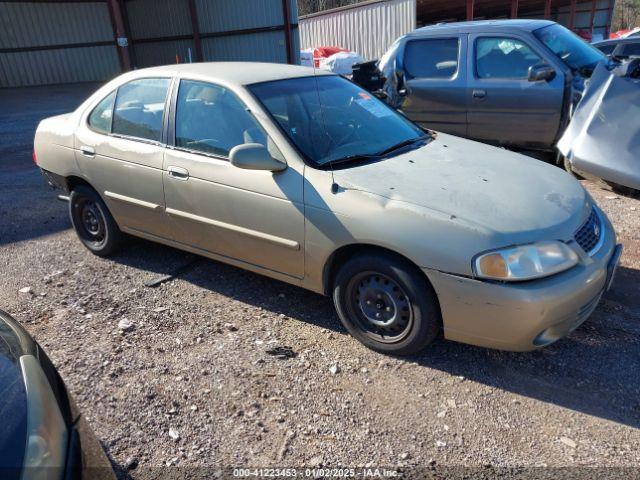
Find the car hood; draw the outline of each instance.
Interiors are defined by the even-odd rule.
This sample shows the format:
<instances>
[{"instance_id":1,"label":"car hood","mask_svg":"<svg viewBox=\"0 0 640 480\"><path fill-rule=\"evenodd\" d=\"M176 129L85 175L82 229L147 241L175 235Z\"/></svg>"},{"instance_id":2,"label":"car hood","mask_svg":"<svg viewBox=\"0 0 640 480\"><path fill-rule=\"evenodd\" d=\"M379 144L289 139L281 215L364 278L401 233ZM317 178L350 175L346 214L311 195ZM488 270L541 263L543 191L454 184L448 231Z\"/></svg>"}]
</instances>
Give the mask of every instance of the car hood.
<instances>
[{"instance_id":1,"label":"car hood","mask_svg":"<svg viewBox=\"0 0 640 480\"><path fill-rule=\"evenodd\" d=\"M495 237L505 236L499 241L510 244L551 238L569 240L590 210L590 202L586 192L577 181L563 170L538 160L503 149L439 133L436 139L420 148L380 161L334 171L334 178L341 188L361 190L397 201L406 202L449 215L453 218L481 228Z\"/></svg>"}]
</instances>

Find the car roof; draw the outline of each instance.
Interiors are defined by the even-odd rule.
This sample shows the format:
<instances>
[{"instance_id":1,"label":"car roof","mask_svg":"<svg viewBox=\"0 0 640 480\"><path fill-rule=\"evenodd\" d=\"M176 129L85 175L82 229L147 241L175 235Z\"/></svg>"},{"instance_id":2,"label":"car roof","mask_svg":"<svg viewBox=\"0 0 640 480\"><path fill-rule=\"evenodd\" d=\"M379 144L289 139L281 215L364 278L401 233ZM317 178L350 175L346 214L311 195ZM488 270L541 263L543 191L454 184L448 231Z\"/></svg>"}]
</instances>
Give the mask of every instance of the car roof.
<instances>
[{"instance_id":1,"label":"car roof","mask_svg":"<svg viewBox=\"0 0 640 480\"><path fill-rule=\"evenodd\" d=\"M596 42L593 43L593 46L603 45L607 45L625 43L640 43L640 38L636 37L624 37L626 38L621 38L609 39Z\"/></svg>"},{"instance_id":2,"label":"car roof","mask_svg":"<svg viewBox=\"0 0 640 480\"><path fill-rule=\"evenodd\" d=\"M531 31L556 23L548 20L524 19L503 19L501 20L489 20L471 21L448 23L441 23L422 27L408 34L407 37L420 36L432 34L477 33L477 32L498 31L504 32L511 31Z\"/></svg>"},{"instance_id":3,"label":"car roof","mask_svg":"<svg viewBox=\"0 0 640 480\"><path fill-rule=\"evenodd\" d=\"M252 62L203 62L199 63L168 65L137 70L132 76L138 78L153 75L173 75L177 74L182 77L190 77L244 85L291 78L295 78L318 75L334 75L333 73L323 70L300 66L276 63Z\"/></svg>"}]
</instances>

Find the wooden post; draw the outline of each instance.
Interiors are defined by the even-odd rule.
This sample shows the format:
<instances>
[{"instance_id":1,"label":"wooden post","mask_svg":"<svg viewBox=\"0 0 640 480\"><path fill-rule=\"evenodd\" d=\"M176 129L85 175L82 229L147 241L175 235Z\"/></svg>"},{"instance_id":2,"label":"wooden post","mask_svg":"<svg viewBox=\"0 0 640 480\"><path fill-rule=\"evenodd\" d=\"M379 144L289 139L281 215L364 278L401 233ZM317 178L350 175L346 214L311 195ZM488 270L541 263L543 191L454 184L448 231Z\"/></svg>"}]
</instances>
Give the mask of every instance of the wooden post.
<instances>
[{"instance_id":1,"label":"wooden post","mask_svg":"<svg viewBox=\"0 0 640 480\"><path fill-rule=\"evenodd\" d=\"M290 4L289 0L282 0L284 27L285 41L287 64L293 64L292 39L291 25L290 16Z\"/></svg>"},{"instance_id":2,"label":"wooden post","mask_svg":"<svg viewBox=\"0 0 640 480\"><path fill-rule=\"evenodd\" d=\"M518 16L518 0L511 0L511 7L510 18L513 19L517 18Z\"/></svg>"},{"instance_id":3,"label":"wooden post","mask_svg":"<svg viewBox=\"0 0 640 480\"><path fill-rule=\"evenodd\" d=\"M472 21L474 17L474 0L466 0L466 16L467 20Z\"/></svg>"},{"instance_id":4,"label":"wooden post","mask_svg":"<svg viewBox=\"0 0 640 480\"><path fill-rule=\"evenodd\" d=\"M126 35L126 31L121 9L118 0L108 0L108 6L110 11L114 32L115 30L117 45L117 49L123 71L128 71L132 69L131 59L129 49L129 40Z\"/></svg>"},{"instance_id":5,"label":"wooden post","mask_svg":"<svg viewBox=\"0 0 640 480\"><path fill-rule=\"evenodd\" d=\"M546 0L545 3L544 14L544 18L546 19L550 19L551 17L551 0Z\"/></svg>"},{"instance_id":6,"label":"wooden post","mask_svg":"<svg viewBox=\"0 0 640 480\"><path fill-rule=\"evenodd\" d=\"M194 0L188 0L188 6L190 15L193 38L194 42L195 52L195 57L197 62L203 62L203 57L202 44L200 35L197 10Z\"/></svg>"}]
</instances>

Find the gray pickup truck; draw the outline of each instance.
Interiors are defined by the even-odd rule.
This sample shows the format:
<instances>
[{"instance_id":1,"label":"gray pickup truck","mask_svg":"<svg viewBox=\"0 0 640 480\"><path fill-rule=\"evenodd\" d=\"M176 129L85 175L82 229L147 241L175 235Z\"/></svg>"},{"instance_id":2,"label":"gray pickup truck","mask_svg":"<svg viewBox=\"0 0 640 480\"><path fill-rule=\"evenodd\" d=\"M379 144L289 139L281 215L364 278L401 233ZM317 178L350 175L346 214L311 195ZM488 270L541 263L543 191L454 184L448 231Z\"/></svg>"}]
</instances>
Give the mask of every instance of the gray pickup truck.
<instances>
[{"instance_id":1,"label":"gray pickup truck","mask_svg":"<svg viewBox=\"0 0 640 480\"><path fill-rule=\"evenodd\" d=\"M559 24L544 20L496 20L440 24L421 28L398 39L379 61L378 67L386 78L384 89L389 103L413 120L432 129L498 145L535 150L553 150L568 123L575 104L579 101L585 82L599 62L606 61L605 55Z\"/></svg>"}]
</instances>

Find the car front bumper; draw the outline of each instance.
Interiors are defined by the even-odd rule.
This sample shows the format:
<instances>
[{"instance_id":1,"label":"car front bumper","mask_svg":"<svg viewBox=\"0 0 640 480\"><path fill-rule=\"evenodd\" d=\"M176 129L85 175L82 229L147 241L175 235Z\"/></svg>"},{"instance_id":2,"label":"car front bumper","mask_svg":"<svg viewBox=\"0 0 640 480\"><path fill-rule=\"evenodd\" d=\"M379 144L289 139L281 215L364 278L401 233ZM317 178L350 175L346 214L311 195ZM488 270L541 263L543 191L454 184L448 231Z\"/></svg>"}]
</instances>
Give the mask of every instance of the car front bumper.
<instances>
[{"instance_id":1,"label":"car front bumper","mask_svg":"<svg viewBox=\"0 0 640 480\"><path fill-rule=\"evenodd\" d=\"M517 283L489 282L450 274L428 269L424 269L436 292L440 303L445 338L456 341L486 347L514 351L527 351L548 345L570 333L589 317L610 285L623 247L616 244L615 233L607 220L607 226L605 239L599 251L592 257L585 257L578 265L567 271L544 279Z\"/></svg>"}]
</instances>

